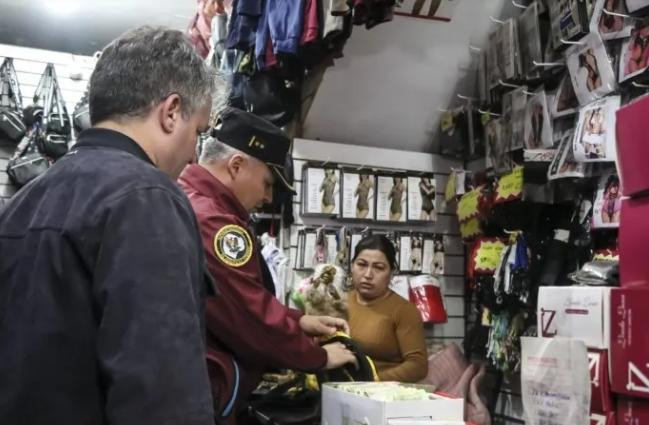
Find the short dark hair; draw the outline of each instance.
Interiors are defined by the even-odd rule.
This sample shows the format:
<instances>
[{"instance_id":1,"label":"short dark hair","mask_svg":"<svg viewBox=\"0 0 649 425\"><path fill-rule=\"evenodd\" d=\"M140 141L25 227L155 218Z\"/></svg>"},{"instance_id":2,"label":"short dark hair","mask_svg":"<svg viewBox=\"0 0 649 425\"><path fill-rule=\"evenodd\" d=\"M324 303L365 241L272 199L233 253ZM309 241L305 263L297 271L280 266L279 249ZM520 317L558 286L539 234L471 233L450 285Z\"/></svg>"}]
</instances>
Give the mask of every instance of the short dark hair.
<instances>
[{"instance_id":1,"label":"short dark hair","mask_svg":"<svg viewBox=\"0 0 649 425\"><path fill-rule=\"evenodd\" d=\"M182 111L185 116L191 114L199 108L208 105L211 99L214 80L209 70L186 36L180 31L159 27L143 26L127 32L110 43L102 52L90 80L89 97L90 120L93 125L108 119L121 119L129 117L145 116L156 105L172 93L178 94L182 100Z\"/></svg>"},{"instance_id":2,"label":"short dark hair","mask_svg":"<svg viewBox=\"0 0 649 425\"><path fill-rule=\"evenodd\" d=\"M352 261L355 261L360 253L365 250L379 250L385 255L392 270L397 270L396 250L392 242L384 235L371 235L364 238L356 245Z\"/></svg>"}]
</instances>

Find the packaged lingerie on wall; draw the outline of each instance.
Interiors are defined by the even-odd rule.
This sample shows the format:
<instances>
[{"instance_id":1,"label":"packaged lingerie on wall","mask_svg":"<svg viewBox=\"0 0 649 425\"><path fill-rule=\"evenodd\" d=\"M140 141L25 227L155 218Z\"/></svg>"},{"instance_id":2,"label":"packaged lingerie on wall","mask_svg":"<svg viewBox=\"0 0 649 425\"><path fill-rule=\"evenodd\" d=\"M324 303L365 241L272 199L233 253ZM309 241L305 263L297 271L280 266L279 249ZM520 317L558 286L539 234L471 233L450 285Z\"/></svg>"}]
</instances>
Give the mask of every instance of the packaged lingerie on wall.
<instances>
[{"instance_id":1,"label":"packaged lingerie on wall","mask_svg":"<svg viewBox=\"0 0 649 425\"><path fill-rule=\"evenodd\" d=\"M629 13L623 0L596 0L590 27L592 32L598 32L604 40L609 40L629 37L634 24L632 19L623 17Z\"/></svg>"},{"instance_id":2,"label":"packaged lingerie on wall","mask_svg":"<svg viewBox=\"0 0 649 425\"><path fill-rule=\"evenodd\" d=\"M541 31L539 19L539 6L537 1L533 1L518 18L518 28L520 40L520 50L521 62L523 69L523 76L529 79L534 79L539 77L540 75L538 66L533 63L539 63L544 62L543 47L543 43L541 37ZM546 33L545 28L543 33Z\"/></svg>"},{"instance_id":3,"label":"packaged lingerie on wall","mask_svg":"<svg viewBox=\"0 0 649 425\"><path fill-rule=\"evenodd\" d=\"M630 37L622 43L619 65L619 81L622 82L640 75L644 73L649 67L649 22L639 22L633 29Z\"/></svg>"},{"instance_id":4,"label":"packaged lingerie on wall","mask_svg":"<svg viewBox=\"0 0 649 425\"><path fill-rule=\"evenodd\" d=\"M573 148L576 160L582 162L608 162L615 161L617 157L616 148L616 113L620 106L620 96L610 96L592 103L581 109L579 119L574 138Z\"/></svg>"},{"instance_id":5,"label":"packaged lingerie on wall","mask_svg":"<svg viewBox=\"0 0 649 425\"><path fill-rule=\"evenodd\" d=\"M524 148L525 132L525 119L527 100L527 86L522 87L503 94L502 99L502 122L504 122L503 129L503 136L505 140L510 140L510 143L506 151L512 151Z\"/></svg>"},{"instance_id":6,"label":"packaged lingerie on wall","mask_svg":"<svg viewBox=\"0 0 649 425\"><path fill-rule=\"evenodd\" d=\"M566 61L572 79L573 85L576 95L579 100L581 105L585 105L606 95L612 92L616 89L616 77L601 36L595 33L591 33L580 41L584 44L573 46L566 51Z\"/></svg>"},{"instance_id":7,"label":"packaged lingerie on wall","mask_svg":"<svg viewBox=\"0 0 649 425\"><path fill-rule=\"evenodd\" d=\"M554 48L558 50L562 49L565 45L560 40L574 40L580 38L589 32L589 24L590 12L592 12L592 1L576 0L552 0L548 2L551 25L552 41Z\"/></svg>"},{"instance_id":8,"label":"packaged lingerie on wall","mask_svg":"<svg viewBox=\"0 0 649 425\"><path fill-rule=\"evenodd\" d=\"M553 138L552 123L548 109L548 100L544 90L539 90L528 100L525 112L524 131L524 140L526 149L552 148L553 144Z\"/></svg>"}]
</instances>

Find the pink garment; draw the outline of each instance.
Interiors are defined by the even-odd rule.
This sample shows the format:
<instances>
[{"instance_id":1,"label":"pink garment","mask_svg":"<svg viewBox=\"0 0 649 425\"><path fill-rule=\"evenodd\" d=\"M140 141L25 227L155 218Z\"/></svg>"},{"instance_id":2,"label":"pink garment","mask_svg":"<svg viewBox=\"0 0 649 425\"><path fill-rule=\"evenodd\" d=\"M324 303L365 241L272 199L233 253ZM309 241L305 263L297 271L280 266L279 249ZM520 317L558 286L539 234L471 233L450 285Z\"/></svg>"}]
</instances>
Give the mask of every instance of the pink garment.
<instances>
[{"instance_id":1,"label":"pink garment","mask_svg":"<svg viewBox=\"0 0 649 425\"><path fill-rule=\"evenodd\" d=\"M319 30L318 9L317 0L306 0L305 6L304 19L303 31L300 40L300 44L301 46L312 42L317 40L319 35Z\"/></svg>"},{"instance_id":2,"label":"pink garment","mask_svg":"<svg viewBox=\"0 0 649 425\"><path fill-rule=\"evenodd\" d=\"M265 59L265 64L266 68L271 68L277 65L278 63L277 59L273 51L272 39L269 36L265 54L266 58Z\"/></svg>"},{"instance_id":3,"label":"pink garment","mask_svg":"<svg viewBox=\"0 0 649 425\"><path fill-rule=\"evenodd\" d=\"M205 4L205 0L199 0L197 7L197 12L193 19L188 30L189 37L200 55L205 59L208 55L210 50L211 28L211 19L209 22L207 17L204 13Z\"/></svg>"},{"instance_id":4,"label":"pink garment","mask_svg":"<svg viewBox=\"0 0 649 425\"><path fill-rule=\"evenodd\" d=\"M430 356L428 360L428 374L422 383L435 386L437 391L465 399L465 420L478 425L491 425L491 417L479 394L479 386L486 372L485 365L469 364L464 357L459 347L455 344L450 344L443 350Z\"/></svg>"}]
</instances>

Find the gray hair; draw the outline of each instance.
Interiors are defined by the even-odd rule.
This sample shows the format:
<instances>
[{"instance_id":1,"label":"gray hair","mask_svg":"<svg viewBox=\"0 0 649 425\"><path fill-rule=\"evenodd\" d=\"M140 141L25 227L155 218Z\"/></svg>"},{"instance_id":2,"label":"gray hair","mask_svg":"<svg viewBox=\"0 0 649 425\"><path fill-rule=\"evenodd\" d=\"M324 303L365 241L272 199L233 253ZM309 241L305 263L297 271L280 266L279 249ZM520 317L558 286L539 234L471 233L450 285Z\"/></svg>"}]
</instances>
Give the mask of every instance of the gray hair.
<instances>
[{"instance_id":1,"label":"gray hair","mask_svg":"<svg viewBox=\"0 0 649 425\"><path fill-rule=\"evenodd\" d=\"M224 143L213 137L208 137L202 144L202 148L199 157L199 163L204 164L209 164L214 162L227 160L236 154L242 155L245 157L250 157L247 154L233 147Z\"/></svg>"},{"instance_id":2,"label":"gray hair","mask_svg":"<svg viewBox=\"0 0 649 425\"><path fill-rule=\"evenodd\" d=\"M90 80L89 100L90 118L93 125L104 120L143 116L149 113L152 108L172 93L178 94L182 98L181 106L184 116L194 113L198 108L208 105L211 100L215 79L187 37L180 31L159 27L143 26L127 32L113 41L103 50Z\"/></svg>"}]
</instances>

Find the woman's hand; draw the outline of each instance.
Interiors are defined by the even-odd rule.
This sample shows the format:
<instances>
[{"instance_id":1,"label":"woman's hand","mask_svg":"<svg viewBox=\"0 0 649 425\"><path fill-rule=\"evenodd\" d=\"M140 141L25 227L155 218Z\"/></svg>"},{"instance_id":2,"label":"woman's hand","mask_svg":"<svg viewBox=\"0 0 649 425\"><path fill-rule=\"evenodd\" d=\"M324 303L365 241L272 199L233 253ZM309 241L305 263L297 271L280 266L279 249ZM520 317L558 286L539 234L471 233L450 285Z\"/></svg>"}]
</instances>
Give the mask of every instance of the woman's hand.
<instances>
[{"instance_id":1,"label":"woman's hand","mask_svg":"<svg viewBox=\"0 0 649 425\"><path fill-rule=\"evenodd\" d=\"M323 346L327 353L327 363L325 367L326 370L333 369L340 367L346 364L351 363L355 365L356 369L358 369L358 362L354 354L341 343L335 342L336 343L327 344Z\"/></svg>"},{"instance_id":2,"label":"woman's hand","mask_svg":"<svg viewBox=\"0 0 649 425\"><path fill-rule=\"evenodd\" d=\"M342 331L348 334L350 333L349 326L345 320L327 316L315 316L305 315L300 318L299 323L302 330L307 334L311 336L326 336L334 333L338 331Z\"/></svg>"}]
</instances>

